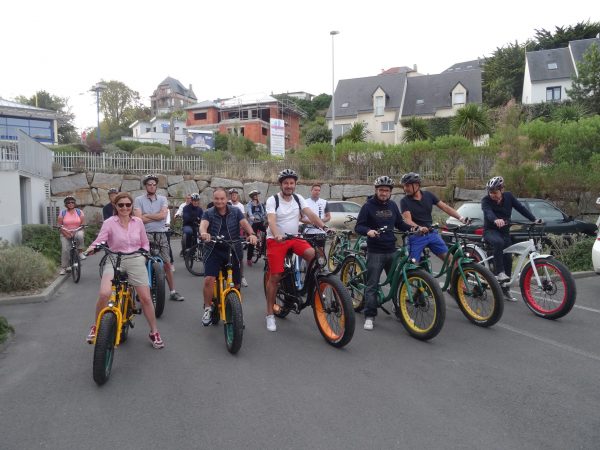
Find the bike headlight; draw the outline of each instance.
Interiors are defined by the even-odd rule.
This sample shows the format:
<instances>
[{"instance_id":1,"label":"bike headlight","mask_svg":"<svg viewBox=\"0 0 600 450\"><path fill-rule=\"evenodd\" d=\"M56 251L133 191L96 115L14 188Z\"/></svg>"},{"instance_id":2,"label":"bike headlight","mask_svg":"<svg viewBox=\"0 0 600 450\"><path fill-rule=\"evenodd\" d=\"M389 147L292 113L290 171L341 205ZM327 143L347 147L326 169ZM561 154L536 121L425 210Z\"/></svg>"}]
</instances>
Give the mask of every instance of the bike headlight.
<instances>
[{"instance_id":1,"label":"bike headlight","mask_svg":"<svg viewBox=\"0 0 600 450\"><path fill-rule=\"evenodd\" d=\"M410 259L411 263L416 265L417 264L417 260L414 258L412 258Z\"/></svg>"}]
</instances>

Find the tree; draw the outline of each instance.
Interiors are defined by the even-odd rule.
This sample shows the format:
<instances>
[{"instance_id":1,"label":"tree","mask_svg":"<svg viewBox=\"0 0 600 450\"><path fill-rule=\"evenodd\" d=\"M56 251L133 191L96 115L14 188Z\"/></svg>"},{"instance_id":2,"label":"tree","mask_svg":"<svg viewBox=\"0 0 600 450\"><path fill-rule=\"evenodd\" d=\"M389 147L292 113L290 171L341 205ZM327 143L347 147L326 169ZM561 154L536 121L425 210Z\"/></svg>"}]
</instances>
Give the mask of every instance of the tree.
<instances>
[{"instance_id":1,"label":"tree","mask_svg":"<svg viewBox=\"0 0 600 450\"><path fill-rule=\"evenodd\" d=\"M401 119L401 124L405 129L402 138L402 142L406 143L421 140L426 140L431 137L430 128L428 122L424 119L413 116L406 119Z\"/></svg>"},{"instance_id":2,"label":"tree","mask_svg":"<svg viewBox=\"0 0 600 450\"><path fill-rule=\"evenodd\" d=\"M512 98L520 100L522 96L525 62L525 47L530 45L530 41L524 46L515 41L515 42L504 47L497 48L491 57L485 59L483 66L482 79L482 89L484 103L490 107L494 107L504 105Z\"/></svg>"},{"instance_id":3,"label":"tree","mask_svg":"<svg viewBox=\"0 0 600 450\"><path fill-rule=\"evenodd\" d=\"M331 142L331 130L324 124L320 124L316 122L312 122L302 130L304 139L304 144L308 146L315 143L326 143Z\"/></svg>"},{"instance_id":4,"label":"tree","mask_svg":"<svg viewBox=\"0 0 600 450\"><path fill-rule=\"evenodd\" d=\"M140 97L138 92L131 89L123 83L119 81L112 80L107 82L103 81L101 83L105 85L105 89L100 92L100 108L104 116L104 119L111 129L127 125L126 121L127 115L125 114L128 109L133 109L140 106Z\"/></svg>"},{"instance_id":5,"label":"tree","mask_svg":"<svg viewBox=\"0 0 600 450\"><path fill-rule=\"evenodd\" d=\"M586 22L580 22L573 26L555 26L555 32L553 33L544 29L538 30L537 28L534 38L535 43L533 47L534 50L552 49L556 48L567 47L569 41L584 39L593 38L600 32L600 22L595 22L591 23L589 20Z\"/></svg>"},{"instance_id":6,"label":"tree","mask_svg":"<svg viewBox=\"0 0 600 450\"><path fill-rule=\"evenodd\" d=\"M490 120L486 112L481 107L476 104L471 103L466 105L458 110L456 114L451 120L451 124L450 128L452 133L458 135L462 136L473 142L479 138L491 132Z\"/></svg>"},{"instance_id":7,"label":"tree","mask_svg":"<svg viewBox=\"0 0 600 450\"><path fill-rule=\"evenodd\" d=\"M368 129L366 123L361 121L362 122L355 122L350 129L342 136L340 140L347 140L353 142L365 142L371 133Z\"/></svg>"},{"instance_id":8,"label":"tree","mask_svg":"<svg viewBox=\"0 0 600 450\"><path fill-rule=\"evenodd\" d=\"M600 115L600 49L594 41L584 53L582 60L577 65L578 71L578 75L573 77L572 89L567 89L567 94L577 103L581 104L586 110Z\"/></svg>"},{"instance_id":9,"label":"tree","mask_svg":"<svg viewBox=\"0 0 600 450\"><path fill-rule=\"evenodd\" d=\"M58 113L57 123L58 141L61 144L66 144L78 142L78 134L73 122L75 116L71 113L71 109L68 103L68 98L53 95L43 90L37 92L29 98L21 95L14 99L19 103L55 111Z\"/></svg>"}]
</instances>

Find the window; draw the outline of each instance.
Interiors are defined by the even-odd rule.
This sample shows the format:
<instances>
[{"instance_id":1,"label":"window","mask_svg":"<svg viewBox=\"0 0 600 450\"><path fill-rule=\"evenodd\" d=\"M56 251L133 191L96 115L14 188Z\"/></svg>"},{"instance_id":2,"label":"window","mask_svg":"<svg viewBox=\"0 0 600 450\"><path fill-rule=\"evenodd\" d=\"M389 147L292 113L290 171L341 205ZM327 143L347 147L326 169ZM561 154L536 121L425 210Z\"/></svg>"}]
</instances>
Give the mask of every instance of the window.
<instances>
[{"instance_id":1,"label":"window","mask_svg":"<svg viewBox=\"0 0 600 450\"><path fill-rule=\"evenodd\" d=\"M263 136L267 136L268 135L268 131L266 127L261 127L261 132Z\"/></svg>"},{"instance_id":2,"label":"window","mask_svg":"<svg viewBox=\"0 0 600 450\"><path fill-rule=\"evenodd\" d=\"M465 93L461 92L459 93L454 93L453 98L453 105L460 105L465 104Z\"/></svg>"},{"instance_id":3,"label":"window","mask_svg":"<svg viewBox=\"0 0 600 450\"><path fill-rule=\"evenodd\" d=\"M0 118L0 139L7 140L18 140L18 130L21 130L34 139L40 142L48 142L52 143L54 140L54 132L52 120L22 118L6 116Z\"/></svg>"},{"instance_id":4,"label":"window","mask_svg":"<svg viewBox=\"0 0 600 450\"><path fill-rule=\"evenodd\" d=\"M384 132L393 132L395 129L395 123L391 121L387 122L382 122L381 125L381 131Z\"/></svg>"},{"instance_id":5,"label":"window","mask_svg":"<svg viewBox=\"0 0 600 450\"><path fill-rule=\"evenodd\" d=\"M421 105L424 104L424 100L422 99L417 99L416 102L417 105Z\"/></svg>"},{"instance_id":6,"label":"window","mask_svg":"<svg viewBox=\"0 0 600 450\"><path fill-rule=\"evenodd\" d=\"M380 116L384 114L384 97L382 96L376 96L375 99L375 114L376 116Z\"/></svg>"},{"instance_id":7,"label":"window","mask_svg":"<svg viewBox=\"0 0 600 450\"><path fill-rule=\"evenodd\" d=\"M556 62L552 62L547 64L547 68L550 70L556 70L558 67Z\"/></svg>"},{"instance_id":8,"label":"window","mask_svg":"<svg viewBox=\"0 0 600 450\"><path fill-rule=\"evenodd\" d=\"M348 102L344 102L343 104L342 102L341 108L346 108L350 105L349 104Z\"/></svg>"},{"instance_id":9,"label":"window","mask_svg":"<svg viewBox=\"0 0 600 450\"><path fill-rule=\"evenodd\" d=\"M352 124L338 124L340 125L335 125L340 128L341 133L340 134L342 135L348 132L352 128Z\"/></svg>"},{"instance_id":10,"label":"window","mask_svg":"<svg viewBox=\"0 0 600 450\"><path fill-rule=\"evenodd\" d=\"M194 113L194 120L206 120L207 118L207 113L205 112L201 112L199 113Z\"/></svg>"},{"instance_id":11,"label":"window","mask_svg":"<svg viewBox=\"0 0 600 450\"><path fill-rule=\"evenodd\" d=\"M546 101L550 102L553 101L560 101L561 99L561 87L559 86L557 87L550 87L546 88Z\"/></svg>"}]
</instances>

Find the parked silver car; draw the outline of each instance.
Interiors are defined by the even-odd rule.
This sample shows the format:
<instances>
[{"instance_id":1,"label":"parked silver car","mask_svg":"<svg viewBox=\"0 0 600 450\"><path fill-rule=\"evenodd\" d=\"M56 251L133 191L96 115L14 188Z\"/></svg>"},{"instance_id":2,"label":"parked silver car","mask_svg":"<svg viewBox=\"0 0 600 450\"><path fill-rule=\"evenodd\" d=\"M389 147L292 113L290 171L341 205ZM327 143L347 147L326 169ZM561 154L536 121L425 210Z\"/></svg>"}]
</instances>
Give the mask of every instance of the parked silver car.
<instances>
[{"instance_id":1,"label":"parked silver car","mask_svg":"<svg viewBox=\"0 0 600 450\"><path fill-rule=\"evenodd\" d=\"M356 218L362 206L354 202L332 200L328 201L329 209L331 216L331 220L327 224L329 227L337 229L349 229L353 230L356 222L354 221L348 224L344 223L349 215Z\"/></svg>"}]
</instances>

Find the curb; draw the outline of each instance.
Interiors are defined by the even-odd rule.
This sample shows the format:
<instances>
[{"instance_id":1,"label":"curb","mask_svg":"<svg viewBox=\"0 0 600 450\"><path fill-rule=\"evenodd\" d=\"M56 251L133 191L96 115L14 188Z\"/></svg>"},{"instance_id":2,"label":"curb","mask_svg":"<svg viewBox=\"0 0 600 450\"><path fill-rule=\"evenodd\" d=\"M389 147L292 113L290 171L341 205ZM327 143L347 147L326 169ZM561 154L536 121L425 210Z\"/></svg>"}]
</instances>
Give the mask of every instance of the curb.
<instances>
[{"instance_id":1,"label":"curb","mask_svg":"<svg viewBox=\"0 0 600 450\"><path fill-rule=\"evenodd\" d=\"M572 275L574 279L588 278L590 277L599 276L600 274L597 274L593 271L584 271L580 272L573 272Z\"/></svg>"},{"instance_id":2,"label":"curb","mask_svg":"<svg viewBox=\"0 0 600 450\"><path fill-rule=\"evenodd\" d=\"M9 296L1 297L0 295L0 305L22 304L47 302L54 294L63 283L70 277L65 275L66 276L60 276L57 278L47 287L39 294L8 297Z\"/></svg>"}]
</instances>

